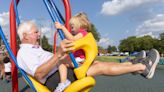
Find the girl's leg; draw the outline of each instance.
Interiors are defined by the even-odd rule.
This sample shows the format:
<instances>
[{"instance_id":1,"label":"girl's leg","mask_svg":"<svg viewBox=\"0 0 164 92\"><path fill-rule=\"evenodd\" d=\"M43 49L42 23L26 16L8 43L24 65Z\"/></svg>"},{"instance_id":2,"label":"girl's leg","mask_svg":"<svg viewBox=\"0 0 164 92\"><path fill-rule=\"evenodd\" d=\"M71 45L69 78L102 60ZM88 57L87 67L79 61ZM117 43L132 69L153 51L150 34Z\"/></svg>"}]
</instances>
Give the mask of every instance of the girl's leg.
<instances>
[{"instance_id":1,"label":"girl's leg","mask_svg":"<svg viewBox=\"0 0 164 92\"><path fill-rule=\"evenodd\" d=\"M59 66L59 72L60 78L60 82L54 91L55 92L64 92L62 91L72 83L67 79L67 67L63 64L61 63Z\"/></svg>"},{"instance_id":2,"label":"girl's leg","mask_svg":"<svg viewBox=\"0 0 164 92\"><path fill-rule=\"evenodd\" d=\"M93 76L98 75L111 75L115 76L116 75L120 75L124 74L138 71L142 71L145 70L146 66L140 63L136 64L129 64L131 63L123 64L115 62L101 62L95 61L97 62L94 62L88 70L87 75Z\"/></svg>"},{"instance_id":3,"label":"girl's leg","mask_svg":"<svg viewBox=\"0 0 164 92\"><path fill-rule=\"evenodd\" d=\"M132 62L126 62L122 63L118 63L118 64L127 65L132 65Z\"/></svg>"},{"instance_id":4,"label":"girl's leg","mask_svg":"<svg viewBox=\"0 0 164 92\"><path fill-rule=\"evenodd\" d=\"M60 64L59 67L60 80L60 83L62 83L66 81L67 79L67 68L64 64Z\"/></svg>"}]
</instances>

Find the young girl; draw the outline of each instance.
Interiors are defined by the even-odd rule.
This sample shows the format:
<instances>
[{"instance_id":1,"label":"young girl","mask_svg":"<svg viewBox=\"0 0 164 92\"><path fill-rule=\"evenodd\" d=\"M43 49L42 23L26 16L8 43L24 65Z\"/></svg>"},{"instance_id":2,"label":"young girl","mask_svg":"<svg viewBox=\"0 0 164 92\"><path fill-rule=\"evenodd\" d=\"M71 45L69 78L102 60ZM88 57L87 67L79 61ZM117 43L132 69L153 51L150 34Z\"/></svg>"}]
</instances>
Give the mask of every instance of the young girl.
<instances>
[{"instance_id":1,"label":"young girl","mask_svg":"<svg viewBox=\"0 0 164 92\"><path fill-rule=\"evenodd\" d=\"M58 22L55 22L55 26L57 29L61 29L64 32L66 39L75 41L83 37L87 34L90 29L91 25L85 13L79 13L77 14L70 19L69 23L71 27L71 33L65 28L66 27L62 25ZM68 81L67 78L67 68L64 64L60 64L59 66L60 80L61 83L60 82L58 86L55 91L56 92L60 92L56 90L60 89L64 89L62 91L68 86L70 85L65 86L63 86L61 85L63 82L63 85L64 85L65 80L66 81ZM79 65L85 60L85 55L83 50L81 49L78 50L74 52L73 53L74 56L76 61Z\"/></svg>"}]
</instances>

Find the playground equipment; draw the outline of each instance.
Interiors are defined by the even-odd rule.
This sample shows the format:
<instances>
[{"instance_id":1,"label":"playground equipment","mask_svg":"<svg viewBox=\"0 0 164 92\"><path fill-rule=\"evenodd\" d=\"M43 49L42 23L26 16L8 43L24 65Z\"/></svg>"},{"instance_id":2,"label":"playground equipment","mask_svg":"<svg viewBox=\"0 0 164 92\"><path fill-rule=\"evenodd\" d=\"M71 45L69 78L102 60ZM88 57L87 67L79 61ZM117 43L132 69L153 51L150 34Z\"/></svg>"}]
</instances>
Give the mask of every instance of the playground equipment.
<instances>
[{"instance_id":1,"label":"playground equipment","mask_svg":"<svg viewBox=\"0 0 164 92\"><path fill-rule=\"evenodd\" d=\"M75 41L75 46L73 47L77 50L78 49L83 49L85 53L86 57L84 64L79 67L74 58L73 54L69 54L71 58L76 69L74 71L76 76L78 80L72 83L65 91L66 92L87 92L95 85L95 81L94 78L87 76L86 77L86 73L91 64L96 56L98 51L97 48L97 46L94 38L92 34L89 33L83 38L77 41ZM11 58L12 58L12 79L12 88L13 92L18 92L18 86L17 71L16 66L18 69L22 74L25 79L32 88L34 92L50 92L50 90L48 90L48 88L38 82L30 76L25 73L17 64L17 61L15 57L16 55L16 18L17 20L18 26L20 22L18 15L17 7L16 6L19 2L19 0L12 0L10 8L10 31L11 49L8 44L1 28L0 33L3 40ZM63 23L59 17L56 7L53 1L51 0L43 0L53 21L53 22L58 21L63 24ZM70 31L70 28L68 22L70 18L70 8L68 0L63 0L66 12L66 26ZM61 30L58 30L61 39L63 39L65 38Z\"/></svg>"}]
</instances>

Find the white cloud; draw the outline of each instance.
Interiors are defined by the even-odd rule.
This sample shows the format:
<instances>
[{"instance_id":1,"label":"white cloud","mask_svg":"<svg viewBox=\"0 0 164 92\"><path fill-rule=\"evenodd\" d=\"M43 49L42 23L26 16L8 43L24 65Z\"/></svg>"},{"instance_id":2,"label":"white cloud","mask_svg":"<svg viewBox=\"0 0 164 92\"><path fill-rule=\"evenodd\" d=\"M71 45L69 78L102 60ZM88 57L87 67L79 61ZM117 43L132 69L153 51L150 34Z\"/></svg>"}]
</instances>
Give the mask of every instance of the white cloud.
<instances>
[{"instance_id":1,"label":"white cloud","mask_svg":"<svg viewBox=\"0 0 164 92\"><path fill-rule=\"evenodd\" d=\"M156 3L164 3L164 0L111 0L113 1L108 1L104 2L102 6L101 13L107 15L114 15L124 11L130 10L136 7L138 7L144 4L148 4L153 3L151 4Z\"/></svg>"},{"instance_id":2,"label":"white cloud","mask_svg":"<svg viewBox=\"0 0 164 92\"><path fill-rule=\"evenodd\" d=\"M154 33L152 32L147 32L149 33L142 34L137 36L137 37L141 37L149 35L150 36L154 38L158 38L152 34Z\"/></svg>"},{"instance_id":3,"label":"white cloud","mask_svg":"<svg viewBox=\"0 0 164 92\"><path fill-rule=\"evenodd\" d=\"M50 29L51 31L50 27L49 27L45 26L47 27L42 27L41 30L42 33L45 34L49 33Z\"/></svg>"},{"instance_id":4,"label":"white cloud","mask_svg":"<svg viewBox=\"0 0 164 92\"><path fill-rule=\"evenodd\" d=\"M152 19L144 21L142 24L137 27L136 31L136 35L138 36L151 35L153 37L158 37L156 36L160 34L158 33L164 32L164 14L159 14Z\"/></svg>"},{"instance_id":5,"label":"white cloud","mask_svg":"<svg viewBox=\"0 0 164 92\"><path fill-rule=\"evenodd\" d=\"M115 41L112 40L107 37L103 37L105 38L102 38L99 40L98 45L103 47L106 48L110 45L114 46L115 45L116 45Z\"/></svg>"},{"instance_id":6,"label":"white cloud","mask_svg":"<svg viewBox=\"0 0 164 92\"><path fill-rule=\"evenodd\" d=\"M0 25L3 26L9 25L9 12L4 12L0 14Z\"/></svg>"},{"instance_id":7,"label":"white cloud","mask_svg":"<svg viewBox=\"0 0 164 92\"><path fill-rule=\"evenodd\" d=\"M101 38L98 43L99 46L106 47L110 44L109 42L109 38Z\"/></svg>"},{"instance_id":8,"label":"white cloud","mask_svg":"<svg viewBox=\"0 0 164 92\"><path fill-rule=\"evenodd\" d=\"M11 39L10 38L9 30L10 32L9 27L9 12L2 12L4 13L0 13L0 25L2 28L3 32L5 35L7 39Z\"/></svg>"},{"instance_id":9,"label":"white cloud","mask_svg":"<svg viewBox=\"0 0 164 92\"><path fill-rule=\"evenodd\" d=\"M43 26L45 27L41 27L41 36L45 35L47 37L50 44L53 44L54 34L54 30L49 26Z\"/></svg>"}]
</instances>

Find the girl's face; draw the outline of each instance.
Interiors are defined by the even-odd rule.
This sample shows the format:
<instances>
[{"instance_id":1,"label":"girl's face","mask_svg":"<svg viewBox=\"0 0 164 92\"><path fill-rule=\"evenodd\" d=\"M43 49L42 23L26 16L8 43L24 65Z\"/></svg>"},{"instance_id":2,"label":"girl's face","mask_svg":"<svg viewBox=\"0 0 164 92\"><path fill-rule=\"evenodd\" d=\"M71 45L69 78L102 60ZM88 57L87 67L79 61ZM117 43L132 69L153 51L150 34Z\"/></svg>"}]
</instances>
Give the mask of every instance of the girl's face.
<instances>
[{"instance_id":1,"label":"girl's face","mask_svg":"<svg viewBox=\"0 0 164 92\"><path fill-rule=\"evenodd\" d=\"M78 29L76 28L74 24L71 24L71 33L74 35L78 33Z\"/></svg>"}]
</instances>

